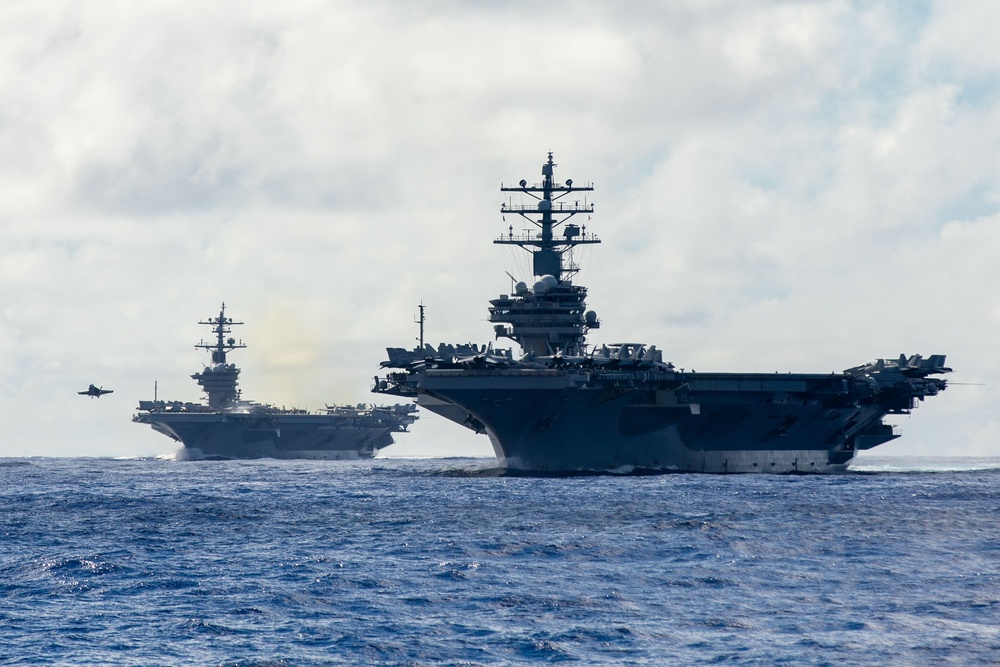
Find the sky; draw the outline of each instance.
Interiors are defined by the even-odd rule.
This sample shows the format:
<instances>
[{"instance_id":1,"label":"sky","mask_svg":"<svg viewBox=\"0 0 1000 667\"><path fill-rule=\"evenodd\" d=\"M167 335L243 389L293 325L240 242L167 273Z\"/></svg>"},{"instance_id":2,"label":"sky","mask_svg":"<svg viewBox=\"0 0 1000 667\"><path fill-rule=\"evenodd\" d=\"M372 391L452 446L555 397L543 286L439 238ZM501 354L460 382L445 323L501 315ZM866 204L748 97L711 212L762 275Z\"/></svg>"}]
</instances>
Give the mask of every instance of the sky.
<instances>
[{"instance_id":1,"label":"sky","mask_svg":"<svg viewBox=\"0 0 1000 667\"><path fill-rule=\"evenodd\" d=\"M417 304L425 303L427 341L489 343L488 300L511 289L507 271L529 282L522 252L490 243L503 231L501 182L537 181L548 151L554 152L557 179L593 183L595 211L587 227L604 241L579 257L589 305L603 321L589 343L654 343L678 367L708 371L829 372L900 354L947 354L953 385L906 416L892 419L904 436L873 451L888 455L1000 456L1000 261L1000 5L989 0L851 2L834 0L426 1L49 1L7 0L0 10L0 456L170 456L177 444L130 419L143 398L200 400L192 375L209 359L193 345L211 332L198 321L215 315L224 301L247 348L233 353L245 399L311 409L334 403L387 402L369 389L386 349L415 343ZM485 439L427 412L383 454L394 456L489 456ZM76 395L91 382L116 392L97 400Z\"/></svg>"}]
</instances>

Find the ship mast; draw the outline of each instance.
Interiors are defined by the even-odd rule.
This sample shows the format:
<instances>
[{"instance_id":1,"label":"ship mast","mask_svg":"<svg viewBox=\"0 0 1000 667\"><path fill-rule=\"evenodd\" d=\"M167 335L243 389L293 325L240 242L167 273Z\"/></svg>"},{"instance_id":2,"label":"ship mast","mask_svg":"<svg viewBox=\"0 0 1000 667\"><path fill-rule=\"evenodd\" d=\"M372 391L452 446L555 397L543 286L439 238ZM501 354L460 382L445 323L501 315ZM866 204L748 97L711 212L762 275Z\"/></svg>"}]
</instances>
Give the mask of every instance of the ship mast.
<instances>
[{"instance_id":1,"label":"ship mast","mask_svg":"<svg viewBox=\"0 0 1000 667\"><path fill-rule=\"evenodd\" d=\"M425 316L425 305L421 302L418 307L419 309L419 318L414 322L419 324L419 337L417 338L419 346L418 349L423 351L424 347L424 338Z\"/></svg>"},{"instance_id":2,"label":"ship mast","mask_svg":"<svg viewBox=\"0 0 1000 667\"><path fill-rule=\"evenodd\" d=\"M201 372L192 375L208 396L209 406L213 408L224 408L236 402L239 397L237 382L240 371L234 364L228 364L226 358L227 353L236 349L246 348L246 345L232 337L227 337L231 332L231 326L243 324L225 316L225 305L223 302L218 318L209 318L197 323L212 326L212 331L216 336L216 340L212 342L201 341L195 345L195 349L205 349L211 351L212 365L207 367Z\"/></svg>"},{"instance_id":3,"label":"ship mast","mask_svg":"<svg viewBox=\"0 0 1000 667\"><path fill-rule=\"evenodd\" d=\"M491 301L490 316L497 338L504 337L517 341L528 356L583 356L586 332L600 325L595 313L585 310L586 287L572 285L572 278L580 269L572 260L572 251L577 245L601 243L596 235L587 233L586 228L569 221L577 214L594 212L593 205L586 200L562 201L569 193L594 191L592 185L575 186L571 178L562 183L554 180L554 155L549 151L547 162L542 165L543 182L530 185L523 178L516 187L501 185L501 192L518 192L536 200L534 204L514 204L511 200L501 206L501 214L517 214L541 230L535 234L514 234L513 225L493 243L503 245L516 245L532 254L534 275L537 279L530 288L525 282L516 283L513 295L503 295ZM562 234L558 237L556 233L561 226Z\"/></svg>"},{"instance_id":4,"label":"ship mast","mask_svg":"<svg viewBox=\"0 0 1000 667\"><path fill-rule=\"evenodd\" d=\"M523 178L516 187L501 185L501 192L519 192L537 200L535 204L514 204L510 201L501 205L501 214L514 213L540 228L541 233L515 235L512 224L506 236L502 235L493 242L502 245L517 245L533 254L533 274L538 277L552 275L559 283L573 275L580 269L574 263L563 261L563 255L578 245L601 243L595 234L586 234L586 226L581 227L573 223L566 224L561 238L555 237L555 230L575 216L582 213L592 214L594 210L593 203L577 200L571 203L559 201L573 192L589 192L595 190L591 184L574 186L572 179L567 179L564 184L555 182L553 178L555 164L550 150L547 161L542 167L543 182L530 185ZM538 220L528 216L541 216Z\"/></svg>"}]
</instances>

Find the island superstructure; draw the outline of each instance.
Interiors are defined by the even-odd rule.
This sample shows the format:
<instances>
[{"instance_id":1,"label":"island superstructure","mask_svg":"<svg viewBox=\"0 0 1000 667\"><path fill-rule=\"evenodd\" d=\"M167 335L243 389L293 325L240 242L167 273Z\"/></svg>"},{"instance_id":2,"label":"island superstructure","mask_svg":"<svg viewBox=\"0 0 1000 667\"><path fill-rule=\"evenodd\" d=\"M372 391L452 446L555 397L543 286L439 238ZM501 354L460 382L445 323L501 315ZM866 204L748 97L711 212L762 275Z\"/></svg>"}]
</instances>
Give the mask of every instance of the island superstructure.
<instances>
[{"instance_id":1,"label":"island superstructure","mask_svg":"<svg viewBox=\"0 0 1000 667\"><path fill-rule=\"evenodd\" d=\"M521 216L534 227L533 233L516 235L512 224L493 243L518 246L531 253L533 279L490 301L489 316L497 339L506 338L518 343L520 355L488 345L422 345L414 349L388 348L385 377L376 377L374 392L417 398L417 404L489 438L500 465L513 469L548 472L658 470L722 473L827 473L845 470L858 452L900 437L893 426L882 421L886 415L908 414L920 400L946 389L946 380L932 376L948 372L944 355L899 357L862 364L838 373L724 373L687 371L665 360L655 345L632 343L587 345L587 334L601 325L597 315L585 307L587 288L572 281L579 269L573 258L574 247L601 242L575 216L593 213L593 205L577 193L589 193L593 186L555 181L553 155L549 152L540 183L501 186L501 191L521 194L521 204L511 200L501 206L501 214Z\"/></svg>"},{"instance_id":2,"label":"island superstructure","mask_svg":"<svg viewBox=\"0 0 1000 667\"><path fill-rule=\"evenodd\" d=\"M363 404L355 406L327 406L320 412L284 408L242 400L238 384L240 369L226 358L229 353L247 346L230 336L233 326L244 324L227 317L224 302L218 316L198 322L212 327L214 340L198 342L195 347L210 352L211 363L192 376L207 395L207 404L164 400L141 401L133 421L148 424L155 430L183 444L187 458L219 458L346 459L371 458L381 449L393 443L392 433L405 431L417 417L415 404L379 406Z\"/></svg>"}]
</instances>

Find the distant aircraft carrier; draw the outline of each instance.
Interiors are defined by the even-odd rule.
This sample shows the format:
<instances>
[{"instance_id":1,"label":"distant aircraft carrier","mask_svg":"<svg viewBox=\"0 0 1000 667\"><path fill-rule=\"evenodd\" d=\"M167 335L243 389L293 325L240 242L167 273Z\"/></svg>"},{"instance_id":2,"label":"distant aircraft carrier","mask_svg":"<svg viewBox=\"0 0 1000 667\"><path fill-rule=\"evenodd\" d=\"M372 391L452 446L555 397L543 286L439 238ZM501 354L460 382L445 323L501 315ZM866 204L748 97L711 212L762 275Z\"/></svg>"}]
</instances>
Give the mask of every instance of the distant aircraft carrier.
<instances>
[{"instance_id":1,"label":"distant aircraft carrier","mask_svg":"<svg viewBox=\"0 0 1000 667\"><path fill-rule=\"evenodd\" d=\"M240 369L227 362L227 352L247 346L228 336L232 325L243 324L226 317L224 303L218 316L198 323L213 326L214 342L200 342L195 347L211 351L211 364L192 376L207 394L209 404L159 400L141 401L133 421L143 423L183 444L188 458L219 458L346 459L371 458L381 449L393 443L392 433L404 431L416 418L416 405L371 406L327 406L325 411L313 413L241 400L237 384Z\"/></svg>"},{"instance_id":2,"label":"distant aircraft carrier","mask_svg":"<svg viewBox=\"0 0 1000 667\"><path fill-rule=\"evenodd\" d=\"M522 203L509 202L501 207L502 214L520 216L536 227L538 232L516 235L512 225L493 243L518 246L532 253L534 283L518 282L512 292L491 300L489 310L496 338L509 338L521 346L522 356L488 346L442 344L436 348L422 342L417 349L389 348L383 367L398 369L375 381L375 392L416 398L419 405L489 438L501 466L530 471L602 471L665 470L722 473L775 472L835 472L845 470L857 453L899 437L893 427L882 420L887 414L907 414L920 401L945 389L947 381L930 376L948 372L943 355L880 360L831 374L694 373L663 361L661 351L652 345L625 343L588 346L585 335L601 325L595 313L586 309L586 288L571 281L579 269L571 252L576 246L601 242L573 217L593 213L593 205L576 193L593 191L592 186L554 180L555 163L550 152L539 183L501 186L501 191L522 194Z\"/></svg>"}]
</instances>

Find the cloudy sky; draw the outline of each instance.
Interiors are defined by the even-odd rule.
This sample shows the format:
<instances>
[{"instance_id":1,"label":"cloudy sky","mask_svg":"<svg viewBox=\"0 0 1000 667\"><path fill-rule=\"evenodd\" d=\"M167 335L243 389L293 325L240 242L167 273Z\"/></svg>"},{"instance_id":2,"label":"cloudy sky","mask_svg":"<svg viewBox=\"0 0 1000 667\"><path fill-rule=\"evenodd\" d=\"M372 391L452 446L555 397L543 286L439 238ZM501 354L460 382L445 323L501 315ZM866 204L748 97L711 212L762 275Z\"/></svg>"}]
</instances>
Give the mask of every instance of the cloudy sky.
<instances>
[{"instance_id":1,"label":"cloudy sky","mask_svg":"<svg viewBox=\"0 0 1000 667\"><path fill-rule=\"evenodd\" d=\"M0 455L155 456L175 451L172 441L130 420L138 400L153 397L199 400L192 374L208 357L192 345L209 332L196 323L226 303L249 349L235 354L245 398L305 408L376 400L368 388L387 347L413 344L417 303L427 304L427 340L484 343L491 339L486 300L510 289L504 271L521 272L522 258L490 242L502 231L500 183L538 179L547 151L555 152L558 178L594 182L596 211L588 228L604 240L587 253L581 278L604 325L589 342L640 341L657 345L678 366L708 371L827 372L902 353L947 354L956 386L897 421L905 437L875 451L886 454L1000 455L1000 49L1000 5L990 0L880 2L739 0L487 2L469 0L413 1L11 2L0 9ZM488 455L485 440L427 413L386 455ZM116 391L98 401L76 396L90 381Z\"/></svg>"}]
</instances>

